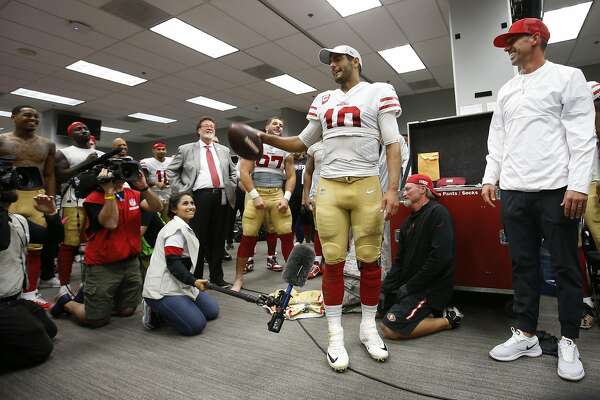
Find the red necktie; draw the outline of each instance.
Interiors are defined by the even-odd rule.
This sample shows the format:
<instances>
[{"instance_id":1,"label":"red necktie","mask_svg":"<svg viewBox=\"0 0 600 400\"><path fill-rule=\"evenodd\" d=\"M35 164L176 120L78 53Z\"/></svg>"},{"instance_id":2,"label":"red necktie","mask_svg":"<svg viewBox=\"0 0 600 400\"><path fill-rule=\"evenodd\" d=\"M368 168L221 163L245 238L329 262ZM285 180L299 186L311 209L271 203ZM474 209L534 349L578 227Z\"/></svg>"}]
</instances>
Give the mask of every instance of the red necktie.
<instances>
[{"instance_id":1,"label":"red necktie","mask_svg":"<svg viewBox=\"0 0 600 400\"><path fill-rule=\"evenodd\" d=\"M205 146L206 150L207 163L209 168L210 173L212 182L214 188L219 188L220 186L220 181L217 170L212 153L210 150L209 145Z\"/></svg>"}]
</instances>

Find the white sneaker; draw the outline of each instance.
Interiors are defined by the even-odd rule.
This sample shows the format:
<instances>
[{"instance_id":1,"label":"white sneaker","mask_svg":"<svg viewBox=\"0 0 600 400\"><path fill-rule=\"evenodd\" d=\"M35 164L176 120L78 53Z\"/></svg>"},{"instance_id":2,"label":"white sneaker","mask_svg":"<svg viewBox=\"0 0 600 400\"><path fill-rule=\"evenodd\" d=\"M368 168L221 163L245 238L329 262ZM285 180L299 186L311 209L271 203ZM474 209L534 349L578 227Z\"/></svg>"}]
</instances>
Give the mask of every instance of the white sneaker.
<instances>
[{"instance_id":1,"label":"white sneaker","mask_svg":"<svg viewBox=\"0 0 600 400\"><path fill-rule=\"evenodd\" d=\"M52 279L44 280L40 279L38 287L41 288L59 288L61 285L59 280L55 275Z\"/></svg>"},{"instance_id":2,"label":"white sneaker","mask_svg":"<svg viewBox=\"0 0 600 400\"><path fill-rule=\"evenodd\" d=\"M46 310L50 307L50 305L42 296L39 292L40 291L34 290L36 291L28 292L24 292L21 294L21 298L35 303L42 308Z\"/></svg>"},{"instance_id":3,"label":"white sneaker","mask_svg":"<svg viewBox=\"0 0 600 400\"><path fill-rule=\"evenodd\" d=\"M376 328L377 327L366 328L365 330L361 325L359 336L361 342L364 346L369 354L374 360L382 362L386 361L389 355L387 347L381 338Z\"/></svg>"},{"instance_id":4,"label":"white sneaker","mask_svg":"<svg viewBox=\"0 0 600 400\"><path fill-rule=\"evenodd\" d=\"M542 355L542 350L539 344L537 336L527 337L518 329L511 327L513 334L507 341L494 347L489 353L490 357L499 361L512 361L522 356L537 357Z\"/></svg>"},{"instance_id":5,"label":"white sneaker","mask_svg":"<svg viewBox=\"0 0 600 400\"><path fill-rule=\"evenodd\" d=\"M576 344L570 339L562 337L558 344L558 365L557 372L560 377L566 380L575 381L579 381L586 375L579 357L579 352Z\"/></svg>"},{"instance_id":6,"label":"white sneaker","mask_svg":"<svg viewBox=\"0 0 600 400\"><path fill-rule=\"evenodd\" d=\"M327 359L329 366L337 372L343 372L348 367L349 363L349 357L344 345L344 339L343 330L333 333L329 331L329 343L327 351Z\"/></svg>"}]
</instances>

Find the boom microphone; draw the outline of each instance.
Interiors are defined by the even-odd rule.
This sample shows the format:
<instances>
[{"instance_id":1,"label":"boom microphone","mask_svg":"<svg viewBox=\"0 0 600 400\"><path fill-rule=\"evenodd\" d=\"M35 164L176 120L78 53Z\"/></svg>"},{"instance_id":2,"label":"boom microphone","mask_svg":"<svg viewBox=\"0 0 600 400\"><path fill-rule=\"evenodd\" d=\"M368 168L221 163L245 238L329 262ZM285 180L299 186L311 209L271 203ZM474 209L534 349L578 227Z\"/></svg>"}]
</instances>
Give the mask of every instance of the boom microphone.
<instances>
[{"instance_id":1,"label":"boom microphone","mask_svg":"<svg viewBox=\"0 0 600 400\"><path fill-rule=\"evenodd\" d=\"M306 282L310 270L313 264L315 256L314 250L310 247L306 245L296 245L293 249L289 256L282 275L283 279L289 284L277 306L268 325L269 331L279 333L285 319L284 312L287 307L291 297L291 293L293 286L303 287Z\"/></svg>"}]
</instances>

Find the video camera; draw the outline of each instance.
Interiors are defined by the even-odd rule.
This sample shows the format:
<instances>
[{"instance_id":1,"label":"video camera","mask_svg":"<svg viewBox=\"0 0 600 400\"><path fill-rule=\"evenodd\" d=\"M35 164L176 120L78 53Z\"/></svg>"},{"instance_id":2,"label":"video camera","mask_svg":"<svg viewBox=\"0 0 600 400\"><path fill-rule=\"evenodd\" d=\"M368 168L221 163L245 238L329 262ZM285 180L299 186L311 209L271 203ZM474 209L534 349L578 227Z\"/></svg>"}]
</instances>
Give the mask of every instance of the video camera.
<instances>
[{"instance_id":1,"label":"video camera","mask_svg":"<svg viewBox=\"0 0 600 400\"><path fill-rule=\"evenodd\" d=\"M113 157L120 152L120 149L116 149L111 152L104 155L96 159L85 162L76 168L76 175L72 179L72 183L77 198L85 198L101 184L110 181L125 181L131 184L134 181L138 179L141 172L141 168L139 163L130 157L117 158ZM108 176L98 177L102 169L108 169Z\"/></svg>"},{"instance_id":2,"label":"video camera","mask_svg":"<svg viewBox=\"0 0 600 400\"><path fill-rule=\"evenodd\" d=\"M25 190L42 187L43 185L40 172L37 167L13 167L14 157L10 156L4 156L0 158L0 192L16 190Z\"/></svg>"}]
</instances>

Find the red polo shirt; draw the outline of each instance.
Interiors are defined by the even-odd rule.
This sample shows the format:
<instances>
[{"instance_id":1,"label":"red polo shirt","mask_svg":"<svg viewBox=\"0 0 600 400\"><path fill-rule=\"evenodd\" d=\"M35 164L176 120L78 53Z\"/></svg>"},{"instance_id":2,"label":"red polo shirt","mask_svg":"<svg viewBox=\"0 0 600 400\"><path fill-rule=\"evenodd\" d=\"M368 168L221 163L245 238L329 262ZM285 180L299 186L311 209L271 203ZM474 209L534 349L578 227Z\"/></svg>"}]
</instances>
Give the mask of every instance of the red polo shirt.
<instances>
[{"instance_id":1,"label":"red polo shirt","mask_svg":"<svg viewBox=\"0 0 600 400\"><path fill-rule=\"evenodd\" d=\"M141 223L141 210L140 206L141 196L140 192L125 187L122 193L116 194L119 216L119 220L117 228L110 230L103 227L95 231L88 229L87 233L89 238L85 251L85 263L88 265L106 264L124 260L141 253L141 235L140 231ZM103 192L94 191L84 199L84 204L94 204L102 206L105 201Z\"/></svg>"}]
</instances>

